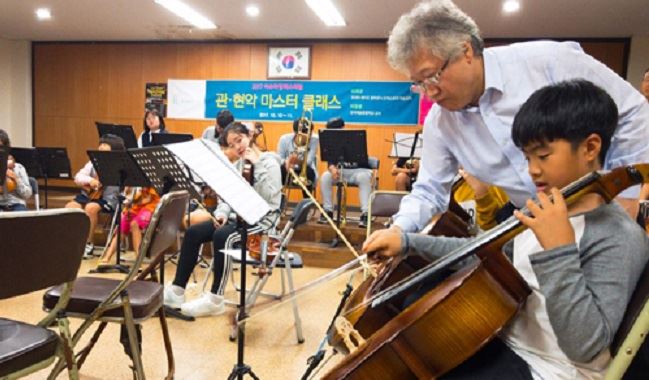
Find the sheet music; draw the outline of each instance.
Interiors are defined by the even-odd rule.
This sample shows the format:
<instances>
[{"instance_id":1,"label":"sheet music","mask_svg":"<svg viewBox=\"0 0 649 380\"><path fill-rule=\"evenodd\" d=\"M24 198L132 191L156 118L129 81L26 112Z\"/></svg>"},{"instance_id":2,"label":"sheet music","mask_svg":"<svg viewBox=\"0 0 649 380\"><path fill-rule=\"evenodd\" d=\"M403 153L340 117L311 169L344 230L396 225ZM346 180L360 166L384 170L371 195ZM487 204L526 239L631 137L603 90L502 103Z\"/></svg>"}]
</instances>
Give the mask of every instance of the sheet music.
<instances>
[{"instance_id":1,"label":"sheet music","mask_svg":"<svg viewBox=\"0 0 649 380\"><path fill-rule=\"evenodd\" d=\"M389 157L395 158L400 157L410 157L410 154L415 134L413 133L394 133L394 136L392 144L391 151ZM423 135L420 133L418 137L417 142L413 156L413 158L421 158L423 146Z\"/></svg>"},{"instance_id":2,"label":"sheet music","mask_svg":"<svg viewBox=\"0 0 649 380\"><path fill-rule=\"evenodd\" d=\"M222 152L220 147L212 141L198 139L164 146L179 158L204 182L208 185L243 219L250 225L255 224L271 210L266 202L245 180Z\"/></svg>"}]
</instances>

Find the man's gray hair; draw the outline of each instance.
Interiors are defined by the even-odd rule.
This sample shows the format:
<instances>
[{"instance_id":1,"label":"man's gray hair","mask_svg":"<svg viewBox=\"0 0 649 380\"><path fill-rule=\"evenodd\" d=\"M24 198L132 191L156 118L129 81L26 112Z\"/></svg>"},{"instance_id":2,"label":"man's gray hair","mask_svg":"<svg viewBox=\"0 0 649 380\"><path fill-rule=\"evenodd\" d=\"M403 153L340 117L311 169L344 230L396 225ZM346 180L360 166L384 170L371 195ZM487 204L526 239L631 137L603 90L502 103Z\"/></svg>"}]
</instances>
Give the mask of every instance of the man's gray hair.
<instances>
[{"instance_id":1,"label":"man's gray hair","mask_svg":"<svg viewBox=\"0 0 649 380\"><path fill-rule=\"evenodd\" d=\"M444 59L451 59L462 53L462 43L469 40L476 55L481 57L484 45L480 32L474 20L463 12L451 0L428 0L417 4L409 13L402 15L391 31L388 41L388 61L393 68L402 72L406 72L410 62L420 48L428 48L434 56Z\"/></svg>"}]
</instances>

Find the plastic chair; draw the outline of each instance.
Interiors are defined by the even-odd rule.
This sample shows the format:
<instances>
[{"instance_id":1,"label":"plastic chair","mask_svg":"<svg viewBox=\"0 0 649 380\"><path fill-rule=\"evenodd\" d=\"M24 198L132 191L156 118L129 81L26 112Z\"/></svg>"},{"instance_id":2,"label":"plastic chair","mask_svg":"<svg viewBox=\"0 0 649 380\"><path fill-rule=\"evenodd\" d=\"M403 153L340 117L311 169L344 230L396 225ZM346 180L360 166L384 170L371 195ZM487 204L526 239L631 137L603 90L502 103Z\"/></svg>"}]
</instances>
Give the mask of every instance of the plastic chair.
<instances>
[{"instance_id":1,"label":"plastic chair","mask_svg":"<svg viewBox=\"0 0 649 380\"><path fill-rule=\"evenodd\" d=\"M157 313L159 317L168 361L168 372L167 379L172 379L174 372L174 359L163 307L163 285L157 282L142 280L150 274L156 280L155 272L151 268L162 262L165 252L176 240L176 233L180 227L189 196L185 190L164 195L153 214L150 224L146 230L136 259L129 272L123 280L92 277L81 277L75 282L70 301L66 308L68 315L85 319L72 338L75 345L92 323L98 320L103 322L86 348L79 353L84 356L78 360L82 363L101 333L106 322L115 322L125 325L129 344L124 348L134 362L134 374L137 379L145 379L141 358L139 335L137 325ZM49 290L44 297L44 309L50 309L61 297L61 287L56 287ZM152 263L143 271L144 275L137 276L143 260L148 256ZM60 361L54 371L62 369Z\"/></svg>"},{"instance_id":2,"label":"plastic chair","mask_svg":"<svg viewBox=\"0 0 649 380\"><path fill-rule=\"evenodd\" d=\"M605 376L605 380L622 379L637 353L642 349L648 350L649 348L644 340L649 332L649 263L645 269L638 282L636 288L628 305L621 324L615 336L610 348L611 354L614 356ZM649 363L638 363L647 367Z\"/></svg>"},{"instance_id":3,"label":"plastic chair","mask_svg":"<svg viewBox=\"0 0 649 380\"><path fill-rule=\"evenodd\" d=\"M77 367L73 356L68 321L65 312L72 286L78 272L84 249L89 220L83 211L74 209L57 209L53 210L0 213L0 237L3 241L3 255L0 259L2 266L2 274L0 278L0 299L15 297L52 286L61 284L61 297L52 307L47 315L35 325L0 317L0 379L13 379L27 375L50 365L57 357L66 363L69 378L74 379L78 378ZM47 231L52 238L41 237L36 239L33 231ZM47 328L54 322L58 323L59 335Z\"/></svg>"},{"instance_id":4,"label":"plastic chair","mask_svg":"<svg viewBox=\"0 0 649 380\"><path fill-rule=\"evenodd\" d=\"M370 194L368 213L368 220L366 234L366 238L371 234L371 230L373 217L384 217L391 218L399 209L400 203L403 197L410 193L401 191L375 191Z\"/></svg>"}]
</instances>

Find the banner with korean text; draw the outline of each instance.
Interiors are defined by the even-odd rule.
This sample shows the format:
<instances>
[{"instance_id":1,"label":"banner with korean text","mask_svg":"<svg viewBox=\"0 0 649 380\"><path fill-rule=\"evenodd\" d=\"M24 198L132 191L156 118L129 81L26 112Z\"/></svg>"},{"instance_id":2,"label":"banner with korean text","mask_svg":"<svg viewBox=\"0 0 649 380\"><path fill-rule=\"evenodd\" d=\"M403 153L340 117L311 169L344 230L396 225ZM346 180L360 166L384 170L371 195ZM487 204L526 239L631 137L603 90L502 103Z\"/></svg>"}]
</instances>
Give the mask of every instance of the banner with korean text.
<instances>
[{"instance_id":1,"label":"banner with korean text","mask_svg":"<svg viewBox=\"0 0 649 380\"><path fill-rule=\"evenodd\" d=\"M418 123L419 109L419 95L411 92L409 82L371 82L349 81L340 82L326 81L256 81L176 80L170 79L168 83L168 118L203 119L213 119L221 109L230 109L238 120L252 120L289 121L301 116L304 109L312 109L314 121L323 122L333 117L342 117L347 123L413 125Z\"/></svg>"}]
</instances>

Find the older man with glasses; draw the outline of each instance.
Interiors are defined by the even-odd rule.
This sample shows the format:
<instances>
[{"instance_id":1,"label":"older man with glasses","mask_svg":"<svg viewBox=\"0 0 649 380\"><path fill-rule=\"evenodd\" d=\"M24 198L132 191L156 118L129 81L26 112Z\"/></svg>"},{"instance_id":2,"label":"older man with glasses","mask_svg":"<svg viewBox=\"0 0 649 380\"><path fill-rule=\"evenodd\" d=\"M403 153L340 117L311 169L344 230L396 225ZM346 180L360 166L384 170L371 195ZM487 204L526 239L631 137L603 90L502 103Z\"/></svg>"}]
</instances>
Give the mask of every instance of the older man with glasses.
<instances>
[{"instance_id":1,"label":"older man with glasses","mask_svg":"<svg viewBox=\"0 0 649 380\"><path fill-rule=\"evenodd\" d=\"M528 173L524 155L513 143L511 136L512 121L519 108L534 91L546 85L574 78L584 78L608 90L619 108L619 123L604 166L608 169L638 162L649 162L649 105L639 92L606 66L585 53L576 42L535 41L485 49L478 27L473 20L449 0L423 1L398 20L388 39L388 59L391 66L409 76L415 89L435 102L424 122L423 153L419 175L411 193L403 199L392 230L376 231L367 241L381 240L379 252L394 249L385 238L387 234L420 230L430 221L432 216L446 210L452 183L460 167L473 174L483 182L496 185L506 191L514 206L523 206L525 201L536 194L536 188ZM639 188L635 187L619 197L626 209L635 216L637 211Z\"/></svg>"},{"instance_id":2,"label":"older man with glasses","mask_svg":"<svg viewBox=\"0 0 649 380\"><path fill-rule=\"evenodd\" d=\"M640 89L642 93L649 102L649 68L646 69L644 73L642 81L640 85Z\"/></svg>"}]
</instances>

